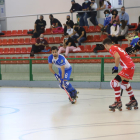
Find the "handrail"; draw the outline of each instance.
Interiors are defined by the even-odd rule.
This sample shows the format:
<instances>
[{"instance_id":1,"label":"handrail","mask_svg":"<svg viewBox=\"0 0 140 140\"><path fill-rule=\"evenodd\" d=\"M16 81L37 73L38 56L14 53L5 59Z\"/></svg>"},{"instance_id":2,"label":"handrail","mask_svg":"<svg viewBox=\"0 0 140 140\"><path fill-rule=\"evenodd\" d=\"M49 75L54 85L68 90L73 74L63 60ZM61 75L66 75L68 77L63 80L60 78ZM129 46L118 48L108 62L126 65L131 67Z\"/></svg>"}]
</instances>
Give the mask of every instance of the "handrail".
<instances>
[{"instance_id":1,"label":"handrail","mask_svg":"<svg viewBox=\"0 0 140 140\"><path fill-rule=\"evenodd\" d=\"M38 14L24 15L10 16L4 17L0 17L0 19L7 18L12 18L23 17L36 16L42 15L46 15L55 14L53 15L60 14L66 14L71 12L60 12L58 13L51 13L45 14L47 13L42 14ZM125 7L125 9L139 8L140 8L140 6L137 6L133 7ZM85 11L77 11L75 12L72 13L85 13ZM120 8L113 8L116 9L122 9ZM98 10L100 11L104 11L104 9L102 10ZM92 12L90 11L86 11L87 12Z\"/></svg>"},{"instance_id":2,"label":"handrail","mask_svg":"<svg viewBox=\"0 0 140 140\"><path fill-rule=\"evenodd\" d=\"M89 60L94 59L101 59L101 69L100 82L105 82L104 79L104 59L115 59L112 57L94 57L96 58L92 57L94 58L66 58L69 60L80 60L91 59ZM19 61L28 60L29 62L29 81L33 81L32 66L32 61L35 60L49 60L46 58L44 59L0 59L0 62L3 61ZM1 68L1 62L0 64L0 80L2 80ZM139 59L137 58L140 58L140 57L131 57L135 59L135 58Z\"/></svg>"}]
</instances>

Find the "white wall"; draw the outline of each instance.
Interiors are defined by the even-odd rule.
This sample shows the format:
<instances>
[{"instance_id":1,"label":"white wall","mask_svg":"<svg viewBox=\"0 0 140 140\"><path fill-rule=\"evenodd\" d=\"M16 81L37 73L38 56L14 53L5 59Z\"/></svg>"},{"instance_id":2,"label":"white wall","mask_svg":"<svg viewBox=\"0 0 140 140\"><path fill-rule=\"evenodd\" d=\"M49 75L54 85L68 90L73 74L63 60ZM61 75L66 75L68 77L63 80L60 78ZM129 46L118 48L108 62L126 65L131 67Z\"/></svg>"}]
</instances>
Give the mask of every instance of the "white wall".
<instances>
[{"instance_id":1,"label":"white wall","mask_svg":"<svg viewBox=\"0 0 140 140\"><path fill-rule=\"evenodd\" d=\"M35 14L52 13L64 12L69 11L69 10L71 6L71 0L5 0L6 6L6 16L26 15L31 14ZM30 17L14 18L8 18L7 21L7 30L11 30L26 29L32 29L34 25L34 23L37 17L36 16L32 17L34 16ZM130 22L136 22L138 21L139 9L130 9L128 10L125 11L130 15ZM124 0L124 4L126 7L135 6L140 6L140 0L133 0L133 3L132 0ZM65 20L67 14L62 15L62 14L60 15L54 15L54 17L58 18L61 22L62 24L66 22L66 18ZM49 17L47 16L45 16L45 20L47 21L47 28L50 26ZM82 4L84 0L75 0L80 4ZM75 19L74 17L74 22L76 22L76 17ZM73 16L75 17L75 15Z\"/></svg>"}]
</instances>

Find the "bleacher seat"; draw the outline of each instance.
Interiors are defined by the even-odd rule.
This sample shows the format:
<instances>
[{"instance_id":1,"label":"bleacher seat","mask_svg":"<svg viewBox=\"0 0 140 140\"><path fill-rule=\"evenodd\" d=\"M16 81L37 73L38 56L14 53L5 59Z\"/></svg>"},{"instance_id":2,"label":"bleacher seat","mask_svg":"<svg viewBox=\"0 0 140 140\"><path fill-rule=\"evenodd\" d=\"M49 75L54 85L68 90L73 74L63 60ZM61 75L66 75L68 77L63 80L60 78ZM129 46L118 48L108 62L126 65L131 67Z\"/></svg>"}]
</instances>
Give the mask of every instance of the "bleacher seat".
<instances>
[{"instance_id":1,"label":"bleacher seat","mask_svg":"<svg viewBox=\"0 0 140 140\"><path fill-rule=\"evenodd\" d=\"M111 63L111 59L104 59L104 62L107 63ZM105 57L111 57L111 55L105 55Z\"/></svg>"},{"instance_id":2,"label":"bleacher seat","mask_svg":"<svg viewBox=\"0 0 140 140\"><path fill-rule=\"evenodd\" d=\"M63 43L64 37L61 37L60 40L61 43Z\"/></svg>"},{"instance_id":3,"label":"bleacher seat","mask_svg":"<svg viewBox=\"0 0 140 140\"><path fill-rule=\"evenodd\" d=\"M75 62L76 63L83 63L83 60L81 59L76 59ZM78 58L82 58L82 56L78 55L75 57Z\"/></svg>"},{"instance_id":4,"label":"bleacher seat","mask_svg":"<svg viewBox=\"0 0 140 140\"><path fill-rule=\"evenodd\" d=\"M32 48L30 47L27 48L27 53L30 54Z\"/></svg>"},{"instance_id":5,"label":"bleacher seat","mask_svg":"<svg viewBox=\"0 0 140 140\"><path fill-rule=\"evenodd\" d=\"M95 27L94 26L90 26L88 30L90 33L94 33L95 31Z\"/></svg>"},{"instance_id":6,"label":"bleacher seat","mask_svg":"<svg viewBox=\"0 0 140 140\"><path fill-rule=\"evenodd\" d=\"M6 34L7 37L11 36L11 31L7 31Z\"/></svg>"},{"instance_id":7,"label":"bleacher seat","mask_svg":"<svg viewBox=\"0 0 140 140\"><path fill-rule=\"evenodd\" d=\"M0 54L3 54L3 48L0 48Z\"/></svg>"},{"instance_id":8,"label":"bleacher seat","mask_svg":"<svg viewBox=\"0 0 140 140\"><path fill-rule=\"evenodd\" d=\"M50 35L51 33L51 29L49 28L47 29L46 29L45 33L46 35Z\"/></svg>"},{"instance_id":9,"label":"bleacher seat","mask_svg":"<svg viewBox=\"0 0 140 140\"><path fill-rule=\"evenodd\" d=\"M122 44L121 47L124 51L128 46L128 44Z\"/></svg>"},{"instance_id":10,"label":"bleacher seat","mask_svg":"<svg viewBox=\"0 0 140 140\"><path fill-rule=\"evenodd\" d=\"M8 60L3 62L5 62L5 64L11 64L11 60ZM4 59L11 59L11 57L7 57Z\"/></svg>"},{"instance_id":11,"label":"bleacher seat","mask_svg":"<svg viewBox=\"0 0 140 140\"><path fill-rule=\"evenodd\" d=\"M23 34L22 30L18 30L17 32L17 36L22 36Z\"/></svg>"},{"instance_id":12,"label":"bleacher seat","mask_svg":"<svg viewBox=\"0 0 140 140\"><path fill-rule=\"evenodd\" d=\"M89 26L83 26L83 27L85 30L87 34L89 32L88 27Z\"/></svg>"},{"instance_id":13,"label":"bleacher seat","mask_svg":"<svg viewBox=\"0 0 140 140\"><path fill-rule=\"evenodd\" d=\"M17 60L12 60L11 63L12 64L17 64ZM12 57L11 59L17 59L17 57Z\"/></svg>"},{"instance_id":14,"label":"bleacher seat","mask_svg":"<svg viewBox=\"0 0 140 140\"><path fill-rule=\"evenodd\" d=\"M16 54L20 54L21 53L21 49L20 48L16 48L15 51Z\"/></svg>"},{"instance_id":15,"label":"bleacher seat","mask_svg":"<svg viewBox=\"0 0 140 140\"><path fill-rule=\"evenodd\" d=\"M13 30L11 33L11 36L17 36L17 30Z\"/></svg>"},{"instance_id":16,"label":"bleacher seat","mask_svg":"<svg viewBox=\"0 0 140 140\"><path fill-rule=\"evenodd\" d=\"M55 42L54 43L54 38L53 37L49 37L48 42L50 44L54 44Z\"/></svg>"},{"instance_id":17,"label":"bleacher seat","mask_svg":"<svg viewBox=\"0 0 140 140\"><path fill-rule=\"evenodd\" d=\"M60 41L60 37L56 37L55 36L54 41L56 44L62 43Z\"/></svg>"},{"instance_id":18,"label":"bleacher seat","mask_svg":"<svg viewBox=\"0 0 140 140\"><path fill-rule=\"evenodd\" d=\"M1 43L2 47L3 46L7 45L7 39L3 39Z\"/></svg>"},{"instance_id":19,"label":"bleacher seat","mask_svg":"<svg viewBox=\"0 0 140 140\"><path fill-rule=\"evenodd\" d=\"M23 64L29 64L29 60L24 60L25 59L29 59L29 57L23 57L24 59L23 58Z\"/></svg>"},{"instance_id":20,"label":"bleacher seat","mask_svg":"<svg viewBox=\"0 0 140 140\"><path fill-rule=\"evenodd\" d=\"M40 64L41 62L41 60L35 60L35 64ZM43 57L37 56L36 59L41 59Z\"/></svg>"},{"instance_id":21,"label":"bleacher seat","mask_svg":"<svg viewBox=\"0 0 140 140\"><path fill-rule=\"evenodd\" d=\"M13 39L8 39L7 44L8 45L13 45Z\"/></svg>"},{"instance_id":22,"label":"bleacher seat","mask_svg":"<svg viewBox=\"0 0 140 140\"><path fill-rule=\"evenodd\" d=\"M22 35L25 36L29 35L27 34L28 30L23 30L23 31Z\"/></svg>"},{"instance_id":23,"label":"bleacher seat","mask_svg":"<svg viewBox=\"0 0 140 140\"><path fill-rule=\"evenodd\" d=\"M15 54L15 48L10 48L8 53L11 54Z\"/></svg>"},{"instance_id":24,"label":"bleacher seat","mask_svg":"<svg viewBox=\"0 0 140 140\"><path fill-rule=\"evenodd\" d=\"M3 53L3 54L7 55L9 51L9 48L4 48Z\"/></svg>"},{"instance_id":25,"label":"bleacher seat","mask_svg":"<svg viewBox=\"0 0 140 140\"><path fill-rule=\"evenodd\" d=\"M100 35L94 35L93 40L95 42L101 42L100 37Z\"/></svg>"},{"instance_id":26,"label":"bleacher seat","mask_svg":"<svg viewBox=\"0 0 140 140\"><path fill-rule=\"evenodd\" d=\"M70 59L67 61L70 63L75 63L75 60L73 59L70 60ZM69 58L74 58L76 57L74 56L69 56Z\"/></svg>"},{"instance_id":27,"label":"bleacher seat","mask_svg":"<svg viewBox=\"0 0 140 140\"><path fill-rule=\"evenodd\" d=\"M101 41L102 41L107 38L107 35L101 35L100 40Z\"/></svg>"},{"instance_id":28,"label":"bleacher seat","mask_svg":"<svg viewBox=\"0 0 140 140\"><path fill-rule=\"evenodd\" d=\"M14 39L13 44L14 45L18 45L19 44L19 40L18 39Z\"/></svg>"},{"instance_id":29,"label":"bleacher seat","mask_svg":"<svg viewBox=\"0 0 140 140\"><path fill-rule=\"evenodd\" d=\"M24 45L24 38L20 38L18 44L19 45Z\"/></svg>"},{"instance_id":30,"label":"bleacher seat","mask_svg":"<svg viewBox=\"0 0 140 140\"><path fill-rule=\"evenodd\" d=\"M131 23L132 26L136 26L133 28L129 29L129 31L132 31L136 29L138 25L136 24L138 23Z\"/></svg>"},{"instance_id":31,"label":"bleacher seat","mask_svg":"<svg viewBox=\"0 0 140 140\"><path fill-rule=\"evenodd\" d=\"M93 35L89 35L88 34L87 39L85 42L93 42Z\"/></svg>"},{"instance_id":32,"label":"bleacher seat","mask_svg":"<svg viewBox=\"0 0 140 140\"><path fill-rule=\"evenodd\" d=\"M85 52L91 52L91 45L85 45L84 53Z\"/></svg>"},{"instance_id":33,"label":"bleacher seat","mask_svg":"<svg viewBox=\"0 0 140 140\"><path fill-rule=\"evenodd\" d=\"M23 64L23 60L17 60L17 64ZM18 57L17 59L24 59L22 57Z\"/></svg>"},{"instance_id":34,"label":"bleacher seat","mask_svg":"<svg viewBox=\"0 0 140 140\"><path fill-rule=\"evenodd\" d=\"M1 64L5 64L5 61L0 61ZM0 59L5 59L5 57L0 57Z\"/></svg>"},{"instance_id":35,"label":"bleacher seat","mask_svg":"<svg viewBox=\"0 0 140 140\"><path fill-rule=\"evenodd\" d=\"M30 43L30 38L25 38L24 43L25 45L29 45Z\"/></svg>"},{"instance_id":36,"label":"bleacher seat","mask_svg":"<svg viewBox=\"0 0 140 140\"><path fill-rule=\"evenodd\" d=\"M21 52L19 53L26 54L27 52L27 50L24 46L22 49L21 47Z\"/></svg>"},{"instance_id":37,"label":"bleacher seat","mask_svg":"<svg viewBox=\"0 0 140 140\"><path fill-rule=\"evenodd\" d=\"M48 58L48 56L43 56L45 57L42 57L41 63L44 64L48 64L48 60L43 60Z\"/></svg>"},{"instance_id":38,"label":"bleacher seat","mask_svg":"<svg viewBox=\"0 0 140 140\"><path fill-rule=\"evenodd\" d=\"M98 63L97 59L90 59L90 62L93 63ZM96 58L96 55L91 55L90 58Z\"/></svg>"},{"instance_id":39,"label":"bleacher seat","mask_svg":"<svg viewBox=\"0 0 140 140\"><path fill-rule=\"evenodd\" d=\"M80 50L81 53L84 52L84 46L82 45L77 47L80 47L81 51Z\"/></svg>"},{"instance_id":40,"label":"bleacher seat","mask_svg":"<svg viewBox=\"0 0 140 140\"><path fill-rule=\"evenodd\" d=\"M84 62L82 63L90 63L90 59L81 60ZM84 55L83 58L89 58L89 55Z\"/></svg>"},{"instance_id":41,"label":"bleacher seat","mask_svg":"<svg viewBox=\"0 0 140 140\"><path fill-rule=\"evenodd\" d=\"M98 26L95 27L95 32L100 32L101 30L102 29Z\"/></svg>"},{"instance_id":42,"label":"bleacher seat","mask_svg":"<svg viewBox=\"0 0 140 140\"><path fill-rule=\"evenodd\" d=\"M32 45L36 43L36 38L31 38L30 43Z\"/></svg>"}]
</instances>

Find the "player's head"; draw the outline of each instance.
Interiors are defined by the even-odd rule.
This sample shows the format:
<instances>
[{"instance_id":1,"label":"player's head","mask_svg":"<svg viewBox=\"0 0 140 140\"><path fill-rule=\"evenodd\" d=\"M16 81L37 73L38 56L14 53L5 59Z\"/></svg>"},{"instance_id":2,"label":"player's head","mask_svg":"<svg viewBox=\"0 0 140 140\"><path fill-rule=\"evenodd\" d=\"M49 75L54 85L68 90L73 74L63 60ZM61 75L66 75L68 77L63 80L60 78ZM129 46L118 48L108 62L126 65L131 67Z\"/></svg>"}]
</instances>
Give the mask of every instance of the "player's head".
<instances>
[{"instance_id":1,"label":"player's head","mask_svg":"<svg viewBox=\"0 0 140 140\"><path fill-rule=\"evenodd\" d=\"M112 40L110 38L106 38L103 42L103 44L108 51L112 45Z\"/></svg>"},{"instance_id":2,"label":"player's head","mask_svg":"<svg viewBox=\"0 0 140 140\"><path fill-rule=\"evenodd\" d=\"M54 57L58 57L58 48L56 46L52 46L54 47L51 47L51 51Z\"/></svg>"}]
</instances>

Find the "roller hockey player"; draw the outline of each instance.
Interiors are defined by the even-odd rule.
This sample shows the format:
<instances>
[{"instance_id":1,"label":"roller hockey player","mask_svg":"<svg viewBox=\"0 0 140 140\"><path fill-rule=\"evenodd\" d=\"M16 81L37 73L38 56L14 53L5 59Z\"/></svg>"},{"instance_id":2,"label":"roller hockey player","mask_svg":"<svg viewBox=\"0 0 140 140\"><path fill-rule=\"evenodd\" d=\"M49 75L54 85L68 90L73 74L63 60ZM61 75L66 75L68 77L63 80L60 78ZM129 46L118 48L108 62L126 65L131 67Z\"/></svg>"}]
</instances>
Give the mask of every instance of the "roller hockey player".
<instances>
[{"instance_id":1,"label":"roller hockey player","mask_svg":"<svg viewBox=\"0 0 140 140\"><path fill-rule=\"evenodd\" d=\"M122 103L120 97L120 90L121 88L127 91L130 98L130 102L126 104L128 110L131 110L133 106L135 108L133 109L138 109L138 103L134 96L134 94L131 86L129 82L130 78L132 80L134 73L135 69L135 65L130 57L125 51L118 47L113 45L111 40L108 38L106 38L103 42L103 43L105 47L115 59L115 65L112 69L112 75L113 73L117 73L119 74L110 82L111 88L113 88L115 92L115 103L109 106L109 107L111 111L115 111L116 108L122 111ZM119 62L122 67L122 71L118 72L118 70Z\"/></svg>"},{"instance_id":2,"label":"roller hockey player","mask_svg":"<svg viewBox=\"0 0 140 140\"><path fill-rule=\"evenodd\" d=\"M51 49L52 53L48 58L49 68L49 70L53 73L56 78L60 83L60 87L63 89L67 89L66 90L69 94L72 100L71 102L72 104L76 103L77 93L76 89L74 89L72 85L70 85L72 84L67 81L70 80L70 76L72 71L72 67L71 66L67 60L63 55L58 54L58 48L55 46L54 45ZM58 69L59 73L59 75L55 73L55 72L52 68L53 63Z\"/></svg>"}]
</instances>

